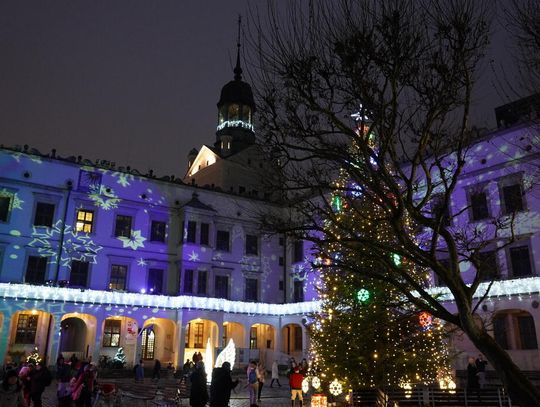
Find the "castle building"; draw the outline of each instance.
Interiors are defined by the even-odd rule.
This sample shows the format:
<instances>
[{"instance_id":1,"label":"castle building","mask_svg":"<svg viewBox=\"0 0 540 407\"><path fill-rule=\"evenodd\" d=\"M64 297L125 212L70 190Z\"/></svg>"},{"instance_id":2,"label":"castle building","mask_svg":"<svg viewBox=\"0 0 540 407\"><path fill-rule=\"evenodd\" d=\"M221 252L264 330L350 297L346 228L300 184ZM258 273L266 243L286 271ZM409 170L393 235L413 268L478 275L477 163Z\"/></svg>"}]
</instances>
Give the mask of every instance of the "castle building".
<instances>
[{"instance_id":1,"label":"castle building","mask_svg":"<svg viewBox=\"0 0 540 407\"><path fill-rule=\"evenodd\" d=\"M307 254L308 245L261 228L258 214L267 211L279 211L280 207L269 200L257 180L259 170L268 171L268 164L260 159L261 151L256 144L253 124L254 100L250 85L242 81L239 57L233 79L223 87L218 105L218 126L215 144L190 153L189 167L184 181L168 177L158 178L126 168L117 168L106 162L93 162L77 157L58 157L55 151L47 155L26 148L0 149L0 338L0 360L19 360L36 348L52 365L59 354L97 361L104 356L112 357L122 346L129 366L141 358L180 365L195 352L206 354L207 343L216 352L233 339L237 347L237 364L244 365L251 359L260 359L269 367L274 359L285 364L290 356L300 358L307 354L308 339L303 317L318 306Z\"/></svg>"}]
</instances>

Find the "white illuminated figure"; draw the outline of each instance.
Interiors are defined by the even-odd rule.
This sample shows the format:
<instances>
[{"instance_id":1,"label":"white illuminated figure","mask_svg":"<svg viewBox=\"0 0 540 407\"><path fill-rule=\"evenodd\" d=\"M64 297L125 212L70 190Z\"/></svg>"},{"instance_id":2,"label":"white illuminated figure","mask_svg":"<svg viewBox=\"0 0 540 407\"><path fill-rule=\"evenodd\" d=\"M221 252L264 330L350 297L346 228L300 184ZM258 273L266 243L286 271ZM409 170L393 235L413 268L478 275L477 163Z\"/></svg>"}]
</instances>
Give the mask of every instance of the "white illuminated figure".
<instances>
[{"instance_id":1,"label":"white illuminated figure","mask_svg":"<svg viewBox=\"0 0 540 407\"><path fill-rule=\"evenodd\" d=\"M210 336L207 341L205 355L205 371L207 375L207 381L210 382L211 380L212 373L214 361L214 351L213 347Z\"/></svg>"},{"instance_id":2,"label":"white illuminated figure","mask_svg":"<svg viewBox=\"0 0 540 407\"><path fill-rule=\"evenodd\" d=\"M230 362L231 371L234 366L236 355L236 351L235 344L232 338L231 338L228 343L226 347L220 352L216 359L215 367L221 367L224 362Z\"/></svg>"}]
</instances>

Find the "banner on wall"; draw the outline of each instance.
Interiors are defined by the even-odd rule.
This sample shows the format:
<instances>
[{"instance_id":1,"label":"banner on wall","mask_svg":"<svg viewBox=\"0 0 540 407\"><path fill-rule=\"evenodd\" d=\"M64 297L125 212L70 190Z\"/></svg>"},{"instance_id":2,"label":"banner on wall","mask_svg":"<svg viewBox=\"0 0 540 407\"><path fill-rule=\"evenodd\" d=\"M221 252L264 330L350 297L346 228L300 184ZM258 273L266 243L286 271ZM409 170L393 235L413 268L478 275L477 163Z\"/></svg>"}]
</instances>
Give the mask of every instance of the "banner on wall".
<instances>
[{"instance_id":1,"label":"banner on wall","mask_svg":"<svg viewBox=\"0 0 540 407\"><path fill-rule=\"evenodd\" d=\"M125 343L128 344L133 344L137 342L138 330L138 326L136 321L134 320L128 319L127 322L127 326L125 339Z\"/></svg>"}]
</instances>

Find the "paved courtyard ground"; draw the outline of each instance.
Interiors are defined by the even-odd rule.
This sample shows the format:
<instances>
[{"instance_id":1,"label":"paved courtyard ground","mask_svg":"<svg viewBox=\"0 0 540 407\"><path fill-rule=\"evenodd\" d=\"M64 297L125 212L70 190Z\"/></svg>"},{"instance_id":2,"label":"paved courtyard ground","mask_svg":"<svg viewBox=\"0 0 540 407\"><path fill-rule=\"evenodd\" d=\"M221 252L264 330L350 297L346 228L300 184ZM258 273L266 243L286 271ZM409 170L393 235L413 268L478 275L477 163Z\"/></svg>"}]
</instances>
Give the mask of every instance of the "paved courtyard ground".
<instances>
[{"instance_id":1,"label":"paved courtyard ground","mask_svg":"<svg viewBox=\"0 0 540 407\"><path fill-rule=\"evenodd\" d=\"M136 382L130 378L102 379L98 377L98 382L103 383L114 383L120 390L123 395L121 405L124 406L134 407L145 406L152 407L160 405L164 406L169 405L158 399L171 399L176 392L178 385L178 380L171 378L162 379L157 382L150 379L145 379L144 382ZM274 386L274 388L269 387L270 380L267 380L262 392L261 401L257 404L261 407L291 407L290 390L285 377L280 380L282 384L281 388ZM249 407L248 390L244 387L246 383L241 381L235 390L231 395L230 407ZM56 388L56 382L53 382L46 390L42 397L44 407L57 407ZM181 406L189 406L189 401L186 397L181 400ZM99 402L94 405L97 407L110 405ZM304 407L310 404L305 398Z\"/></svg>"}]
</instances>

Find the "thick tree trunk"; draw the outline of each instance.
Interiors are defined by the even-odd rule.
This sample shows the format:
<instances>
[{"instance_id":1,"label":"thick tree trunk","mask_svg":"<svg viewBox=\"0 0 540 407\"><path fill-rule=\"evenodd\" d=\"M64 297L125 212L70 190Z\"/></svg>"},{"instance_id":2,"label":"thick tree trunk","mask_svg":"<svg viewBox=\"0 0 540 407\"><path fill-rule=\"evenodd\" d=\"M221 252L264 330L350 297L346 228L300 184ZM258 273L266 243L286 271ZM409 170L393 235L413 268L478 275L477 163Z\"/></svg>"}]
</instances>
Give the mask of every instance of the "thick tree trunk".
<instances>
[{"instance_id":1,"label":"thick tree trunk","mask_svg":"<svg viewBox=\"0 0 540 407\"><path fill-rule=\"evenodd\" d=\"M482 328L477 327L471 317L468 321L461 320L463 324L462 328L467 335L480 352L484 355L494 368L513 402L521 407L527 407L540 406L540 391L525 375L512 360L508 353L498 345L494 338L491 336Z\"/></svg>"}]
</instances>

